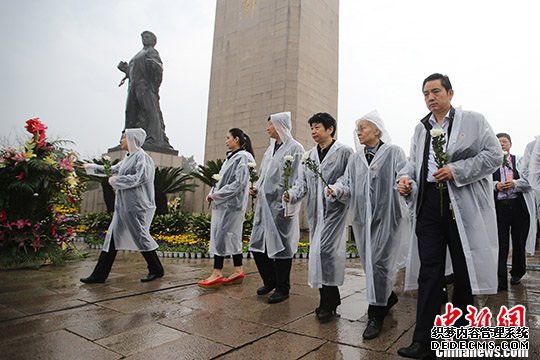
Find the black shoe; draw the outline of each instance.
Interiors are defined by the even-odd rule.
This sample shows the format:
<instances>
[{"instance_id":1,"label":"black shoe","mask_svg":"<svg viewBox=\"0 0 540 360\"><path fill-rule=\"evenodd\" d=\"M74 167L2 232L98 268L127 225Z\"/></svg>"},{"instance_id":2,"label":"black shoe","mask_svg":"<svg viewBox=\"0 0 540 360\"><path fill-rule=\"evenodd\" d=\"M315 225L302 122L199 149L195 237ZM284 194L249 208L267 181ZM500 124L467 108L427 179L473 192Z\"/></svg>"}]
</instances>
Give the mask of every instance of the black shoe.
<instances>
[{"instance_id":1,"label":"black shoe","mask_svg":"<svg viewBox=\"0 0 540 360\"><path fill-rule=\"evenodd\" d=\"M275 287L271 286L266 286L266 285L257 289L257 295L261 296L269 294Z\"/></svg>"},{"instance_id":2,"label":"black shoe","mask_svg":"<svg viewBox=\"0 0 540 360\"><path fill-rule=\"evenodd\" d=\"M289 294L285 294L275 291L268 299L268 303L272 304L281 302L289 298Z\"/></svg>"},{"instance_id":3,"label":"black shoe","mask_svg":"<svg viewBox=\"0 0 540 360\"><path fill-rule=\"evenodd\" d=\"M98 283L104 283L105 281L105 279L100 279L90 276L85 278L80 278L80 281L87 284Z\"/></svg>"},{"instance_id":4,"label":"black shoe","mask_svg":"<svg viewBox=\"0 0 540 360\"><path fill-rule=\"evenodd\" d=\"M142 282L149 282L155 280L155 279L163 277L165 275L163 273L159 274L149 274L145 277L139 280Z\"/></svg>"},{"instance_id":5,"label":"black shoe","mask_svg":"<svg viewBox=\"0 0 540 360\"><path fill-rule=\"evenodd\" d=\"M397 353L401 356L409 358L420 359L431 359L435 358L434 353L424 343L418 342L413 341L408 347L398 349Z\"/></svg>"},{"instance_id":6,"label":"black shoe","mask_svg":"<svg viewBox=\"0 0 540 360\"><path fill-rule=\"evenodd\" d=\"M320 323L325 323L330 321L336 314L336 308L331 309L327 309L320 307L316 309L317 319L318 319Z\"/></svg>"},{"instance_id":7,"label":"black shoe","mask_svg":"<svg viewBox=\"0 0 540 360\"><path fill-rule=\"evenodd\" d=\"M516 276L511 276L510 284L513 285L517 285L521 283L521 278L523 277L519 276L520 277Z\"/></svg>"},{"instance_id":8,"label":"black shoe","mask_svg":"<svg viewBox=\"0 0 540 360\"><path fill-rule=\"evenodd\" d=\"M382 329L384 319L378 318L372 317L374 318L369 319L368 323L364 332L363 333L363 338L367 340L373 339L379 336L380 333Z\"/></svg>"},{"instance_id":9,"label":"black shoe","mask_svg":"<svg viewBox=\"0 0 540 360\"><path fill-rule=\"evenodd\" d=\"M397 295L392 291L390 296L389 297L387 302L386 309L388 311L396 304L397 304L399 300Z\"/></svg>"}]
</instances>

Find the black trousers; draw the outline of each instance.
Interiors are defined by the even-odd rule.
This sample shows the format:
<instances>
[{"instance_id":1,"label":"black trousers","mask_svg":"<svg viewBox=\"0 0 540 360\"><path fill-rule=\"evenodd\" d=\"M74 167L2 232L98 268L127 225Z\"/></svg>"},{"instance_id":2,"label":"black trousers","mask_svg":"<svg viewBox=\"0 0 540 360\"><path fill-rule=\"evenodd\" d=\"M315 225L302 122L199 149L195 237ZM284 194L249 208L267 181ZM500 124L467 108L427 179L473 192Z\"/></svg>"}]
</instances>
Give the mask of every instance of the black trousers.
<instances>
[{"instance_id":1,"label":"black trousers","mask_svg":"<svg viewBox=\"0 0 540 360\"><path fill-rule=\"evenodd\" d=\"M101 251L100 256L96 265L90 277L101 280L106 280L109 275L117 253L114 242L113 238L110 239L109 252ZM147 263L147 267L150 274L163 275L164 270L155 250L153 251L149 251L141 252Z\"/></svg>"},{"instance_id":2,"label":"black trousers","mask_svg":"<svg viewBox=\"0 0 540 360\"><path fill-rule=\"evenodd\" d=\"M507 260L509 251L510 233L512 237L512 268L509 274L521 278L526 272L526 264L525 247L530 224L529 214L522 198L507 200L497 200L496 205L498 236L499 244L498 269L498 279L499 287L506 288L508 280L507 269Z\"/></svg>"},{"instance_id":3,"label":"black trousers","mask_svg":"<svg viewBox=\"0 0 540 360\"><path fill-rule=\"evenodd\" d=\"M323 285L322 288L319 288L320 298L320 303L319 307L328 310L335 310L341 303L339 288L336 286L329 286Z\"/></svg>"},{"instance_id":4,"label":"black trousers","mask_svg":"<svg viewBox=\"0 0 540 360\"><path fill-rule=\"evenodd\" d=\"M289 294L290 286L290 273L292 265L292 259L270 259L266 253L256 252L252 252L260 275L266 287L275 287L276 292L283 294Z\"/></svg>"},{"instance_id":5,"label":"black trousers","mask_svg":"<svg viewBox=\"0 0 540 360\"><path fill-rule=\"evenodd\" d=\"M224 256L214 255L214 269L223 269L224 265ZM242 259L242 254L234 254L233 256L232 254L233 262L234 266L237 267L242 266L243 262Z\"/></svg>"},{"instance_id":6,"label":"black trousers","mask_svg":"<svg viewBox=\"0 0 540 360\"><path fill-rule=\"evenodd\" d=\"M430 341L431 328L433 327L435 318L440 312L443 299L443 289L445 285L445 276L446 250L448 245L451 256L454 274L454 280L452 302L455 307L459 307L464 314L458 321L457 326L463 324L464 316L467 312L467 305L473 305L474 298L472 292L464 254L456 223L449 208L449 201L447 189L443 190L442 199L442 216L441 212L441 192L434 183L428 183L425 190L423 205L417 218L416 233L418 240L418 248L421 265L418 281L419 288L418 292L416 326L412 340L425 343Z\"/></svg>"}]
</instances>

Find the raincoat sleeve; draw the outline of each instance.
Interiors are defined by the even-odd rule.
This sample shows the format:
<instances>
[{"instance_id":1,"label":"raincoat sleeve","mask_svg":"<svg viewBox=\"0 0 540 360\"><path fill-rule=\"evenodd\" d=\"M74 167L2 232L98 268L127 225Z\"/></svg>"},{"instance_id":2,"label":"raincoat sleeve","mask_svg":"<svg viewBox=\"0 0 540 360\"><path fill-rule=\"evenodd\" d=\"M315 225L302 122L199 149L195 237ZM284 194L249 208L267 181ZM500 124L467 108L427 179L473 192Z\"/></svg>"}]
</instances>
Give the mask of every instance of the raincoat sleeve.
<instances>
[{"instance_id":1,"label":"raincoat sleeve","mask_svg":"<svg viewBox=\"0 0 540 360\"><path fill-rule=\"evenodd\" d=\"M83 166L87 174L101 176L105 176L104 166L96 164L90 163L86 164L83 165ZM111 168L111 172L113 175L118 173L120 162L110 167Z\"/></svg>"},{"instance_id":2,"label":"raincoat sleeve","mask_svg":"<svg viewBox=\"0 0 540 360\"><path fill-rule=\"evenodd\" d=\"M412 138L410 148L409 159L399 171L396 177L396 183L399 182L400 178L404 177L408 177L414 183L413 186L416 186L417 178L416 180L417 157L417 151L418 151L417 147L421 138L423 135L420 126L415 129L415 133Z\"/></svg>"},{"instance_id":3,"label":"raincoat sleeve","mask_svg":"<svg viewBox=\"0 0 540 360\"><path fill-rule=\"evenodd\" d=\"M497 170L502 162L503 155L500 143L482 114L474 114L479 117L476 123L476 128L477 140L480 144L481 149L475 156L455 161L449 161L448 166L452 172L455 185L460 187L474 183L487 177Z\"/></svg>"},{"instance_id":4,"label":"raincoat sleeve","mask_svg":"<svg viewBox=\"0 0 540 360\"><path fill-rule=\"evenodd\" d=\"M336 180L335 184L328 186L334 191L334 196L326 196L327 199L332 202L334 201L338 201L344 204L347 204L349 200L351 195L351 191L350 186L352 175L352 168L354 165L354 159L356 155L352 154L348 160L347 166L342 176Z\"/></svg>"},{"instance_id":5,"label":"raincoat sleeve","mask_svg":"<svg viewBox=\"0 0 540 360\"><path fill-rule=\"evenodd\" d=\"M531 154L529 168L528 166L529 176L529 181L534 190L540 190L540 136L537 136L536 141Z\"/></svg>"},{"instance_id":6,"label":"raincoat sleeve","mask_svg":"<svg viewBox=\"0 0 540 360\"><path fill-rule=\"evenodd\" d=\"M290 204L295 204L302 200L304 196L305 196L307 192L306 169L305 165L301 164L300 163L298 171L298 177L294 184L294 186L288 190Z\"/></svg>"},{"instance_id":7,"label":"raincoat sleeve","mask_svg":"<svg viewBox=\"0 0 540 360\"><path fill-rule=\"evenodd\" d=\"M212 199L216 205L218 205L231 199L237 196L241 192L245 189L249 181L249 170L245 161L241 161L238 165L234 176L234 180L209 195Z\"/></svg>"},{"instance_id":8,"label":"raincoat sleeve","mask_svg":"<svg viewBox=\"0 0 540 360\"><path fill-rule=\"evenodd\" d=\"M530 157L526 157L524 156L517 161L517 169L520 174L520 178L514 180L515 188L514 188L516 192L527 193L533 189L529 183L528 178L529 177L528 164L530 160ZM521 171L520 165L523 166L524 171Z\"/></svg>"},{"instance_id":9,"label":"raincoat sleeve","mask_svg":"<svg viewBox=\"0 0 540 360\"><path fill-rule=\"evenodd\" d=\"M138 159L134 165L134 174L129 174L119 175L111 178L109 181L112 187L116 190L122 190L134 188L139 186L149 181L150 176L149 169L154 167L150 163L146 161L144 154L134 154L134 156L139 156L143 158Z\"/></svg>"}]
</instances>

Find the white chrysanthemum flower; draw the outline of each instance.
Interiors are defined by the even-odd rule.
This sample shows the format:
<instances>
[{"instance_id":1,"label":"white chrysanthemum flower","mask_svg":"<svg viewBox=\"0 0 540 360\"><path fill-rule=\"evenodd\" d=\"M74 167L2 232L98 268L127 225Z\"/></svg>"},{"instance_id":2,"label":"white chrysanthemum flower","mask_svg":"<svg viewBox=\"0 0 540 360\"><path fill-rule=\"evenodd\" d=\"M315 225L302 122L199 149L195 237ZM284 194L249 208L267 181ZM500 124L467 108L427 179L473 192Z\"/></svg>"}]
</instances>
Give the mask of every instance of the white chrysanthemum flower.
<instances>
[{"instance_id":1,"label":"white chrysanthemum flower","mask_svg":"<svg viewBox=\"0 0 540 360\"><path fill-rule=\"evenodd\" d=\"M291 155L285 155L284 158L285 161L291 161L291 163L294 159L295 158Z\"/></svg>"},{"instance_id":2,"label":"white chrysanthemum flower","mask_svg":"<svg viewBox=\"0 0 540 360\"><path fill-rule=\"evenodd\" d=\"M247 165L249 168L254 168L256 167L256 163L254 162L248 162Z\"/></svg>"},{"instance_id":3,"label":"white chrysanthemum flower","mask_svg":"<svg viewBox=\"0 0 540 360\"><path fill-rule=\"evenodd\" d=\"M218 181L222 178L221 177L219 174L216 174L212 175L212 178L217 181Z\"/></svg>"},{"instance_id":4,"label":"white chrysanthemum flower","mask_svg":"<svg viewBox=\"0 0 540 360\"><path fill-rule=\"evenodd\" d=\"M434 137L439 137L445 135L445 131L442 129L438 129L438 128L436 129L431 129L430 132L431 137L436 138Z\"/></svg>"},{"instance_id":5,"label":"white chrysanthemum flower","mask_svg":"<svg viewBox=\"0 0 540 360\"><path fill-rule=\"evenodd\" d=\"M111 157L107 155L105 155L101 158L105 161L111 161Z\"/></svg>"},{"instance_id":6,"label":"white chrysanthemum flower","mask_svg":"<svg viewBox=\"0 0 540 360\"><path fill-rule=\"evenodd\" d=\"M310 156L309 152L304 152L303 156L302 157L301 162L304 163L308 158L309 160Z\"/></svg>"}]
</instances>

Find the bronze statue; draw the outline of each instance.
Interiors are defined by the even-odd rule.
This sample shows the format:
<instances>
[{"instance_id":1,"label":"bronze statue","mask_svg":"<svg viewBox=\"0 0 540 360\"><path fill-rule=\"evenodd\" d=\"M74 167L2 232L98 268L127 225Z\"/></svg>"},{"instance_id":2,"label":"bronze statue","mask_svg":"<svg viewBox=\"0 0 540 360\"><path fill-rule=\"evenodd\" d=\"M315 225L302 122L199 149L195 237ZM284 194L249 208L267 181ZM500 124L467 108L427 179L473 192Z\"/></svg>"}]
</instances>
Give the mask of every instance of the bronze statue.
<instances>
[{"instance_id":1,"label":"bronze statue","mask_svg":"<svg viewBox=\"0 0 540 360\"><path fill-rule=\"evenodd\" d=\"M159 88L162 81L163 69L163 65L158 52L154 47L157 42L157 37L151 31L145 31L141 34L143 47L129 62L121 61L118 65L118 69L126 74L118 86L122 86L126 79L129 79L128 93L125 114L125 128L142 128L146 131L147 135L143 148L150 151L170 153L177 153L170 144L165 132L165 127L161 110L159 104Z\"/></svg>"}]
</instances>

